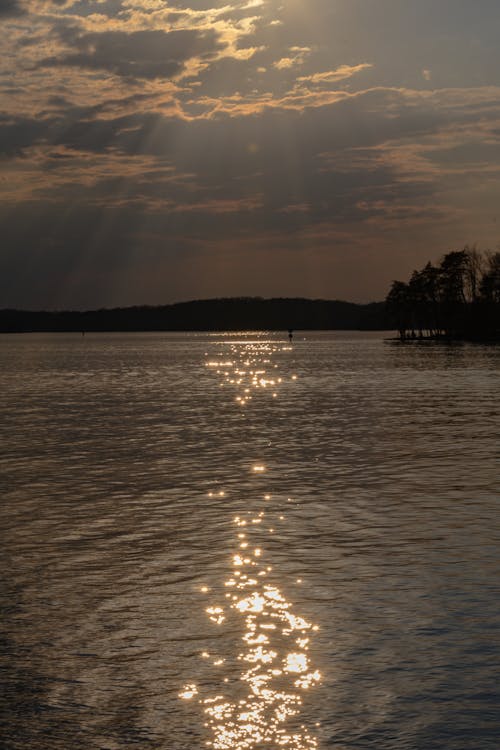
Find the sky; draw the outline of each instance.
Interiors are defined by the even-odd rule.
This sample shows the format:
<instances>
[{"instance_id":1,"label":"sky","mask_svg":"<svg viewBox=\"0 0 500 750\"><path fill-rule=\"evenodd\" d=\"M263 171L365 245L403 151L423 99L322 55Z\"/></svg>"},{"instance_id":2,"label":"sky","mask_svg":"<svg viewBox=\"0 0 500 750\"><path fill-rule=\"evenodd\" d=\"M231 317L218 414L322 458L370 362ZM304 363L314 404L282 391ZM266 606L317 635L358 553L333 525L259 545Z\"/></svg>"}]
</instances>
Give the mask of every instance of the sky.
<instances>
[{"instance_id":1,"label":"sky","mask_svg":"<svg viewBox=\"0 0 500 750\"><path fill-rule=\"evenodd\" d=\"M467 244L494 250L500 241L500 2L491 0L203 0L0 0L0 308L53 309L164 303L222 296L298 296L368 302L384 298L393 279L406 280L413 270Z\"/></svg>"}]
</instances>

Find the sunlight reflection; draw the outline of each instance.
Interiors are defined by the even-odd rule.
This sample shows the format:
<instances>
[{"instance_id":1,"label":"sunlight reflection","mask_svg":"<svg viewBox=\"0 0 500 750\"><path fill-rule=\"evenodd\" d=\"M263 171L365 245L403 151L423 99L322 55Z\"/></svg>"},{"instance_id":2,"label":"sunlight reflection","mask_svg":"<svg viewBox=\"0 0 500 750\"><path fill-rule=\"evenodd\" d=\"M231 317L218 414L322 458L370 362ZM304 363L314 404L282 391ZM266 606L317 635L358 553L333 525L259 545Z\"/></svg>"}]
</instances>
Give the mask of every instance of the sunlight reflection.
<instances>
[{"instance_id":1,"label":"sunlight reflection","mask_svg":"<svg viewBox=\"0 0 500 750\"><path fill-rule=\"evenodd\" d=\"M198 690L196 686L197 685L192 684L191 685L187 685L181 693L179 693L179 697L182 699L186 700L190 700L195 696L198 694Z\"/></svg>"},{"instance_id":2,"label":"sunlight reflection","mask_svg":"<svg viewBox=\"0 0 500 750\"><path fill-rule=\"evenodd\" d=\"M279 365L273 361L273 356L280 352L286 352L294 350L276 338L266 339L243 339L239 341L223 341L225 352L221 354L220 358L207 359L206 366L216 373L221 379L220 387L228 386L236 391L234 400L243 411L251 405L253 394L257 391L263 392L268 391L271 398L277 399L279 395L279 388L287 382L297 380L297 374L282 376L277 372Z\"/></svg>"},{"instance_id":3,"label":"sunlight reflection","mask_svg":"<svg viewBox=\"0 0 500 750\"><path fill-rule=\"evenodd\" d=\"M222 628L229 638L238 637L236 648L211 656L205 651L201 655L211 670L217 669L218 694L199 697L196 685L188 684L179 695L181 699L190 700L196 697L204 712L211 737L206 744L216 750L260 750L265 747L293 750L315 750L318 746L318 740L298 718L304 710L303 695L321 681L321 674L311 663L309 652L312 636L319 628L294 611L294 605L285 595L267 558L269 554L263 535L274 534L274 524L286 522L285 516L273 512L272 494L260 495L261 510L247 511L234 517L235 537L230 559L230 570L220 594L224 601L224 606L214 599L206 609L206 614L214 626ZM271 403L296 375L282 375L273 359L275 353L291 349L278 340L261 340L225 341L226 354L207 362L207 366L216 372L223 386L234 389L234 402L245 410L251 406L252 394ZM260 475L266 473L266 464L260 461L248 467L251 474ZM216 592L217 587L202 586L202 593ZM220 637L213 642L217 644L228 642ZM215 682L213 674L204 684ZM294 584L303 583L299 577Z\"/></svg>"},{"instance_id":4,"label":"sunlight reflection","mask_svg":"<svg viewBox=\"0 0 500 750\"><path fill-rule=\"evenodd\" d=\"M242 648L236 656L236 663L240 664L237 684L233 682L230 696L223 693L198 699L203 708L212 737L206 744L216 750L256 750L264 745L287 748L291 750L311 750L318 747L317 740L303 724L293 730L286 728L301 712L303 691L307 691L322 680L320 672L311 666L309 657L310 635L319 629L303 617L294 613L292 604L275 583L263 581L261 576L267 576L272 570L272 566L267 565L259 570L260 560L266 555L262 546L254 546L256 539L249 540L247 533L241 532L242 518L238 515L232 520L236 528L235 542L239 549L251 546L253 551L252 557L245 557L237 551L232 556L232 570L223 585L234 592L225 595L228 600L227 612L217 602L205 609L211 621L218 626L223 625L228 617L228 628L235 629L239 620ZM178 696L186 701L198 695L197 685L189 684ZM213 667L223 668L228 659L219 655L213 662ZM247 511L248 520L253 521L265 514L262 510L257 516ZM227 685L231 680L223 676L221 685ZM249 528L256 534L260 529L251 524ZM205 651L202 656L207 659L210 655Z\"/></svg>"},{"instance_id":5,"label":"sunlight reflection","mask_svg":"<svg viewBox=\"0 0 500 750\"><path fill-rule=\"evenodd\" d=\"M255 465L252 467L252 471L256 473L261 473L265 471L265 466L260 464L259 465Z\"/></svg>"}]
</instances>

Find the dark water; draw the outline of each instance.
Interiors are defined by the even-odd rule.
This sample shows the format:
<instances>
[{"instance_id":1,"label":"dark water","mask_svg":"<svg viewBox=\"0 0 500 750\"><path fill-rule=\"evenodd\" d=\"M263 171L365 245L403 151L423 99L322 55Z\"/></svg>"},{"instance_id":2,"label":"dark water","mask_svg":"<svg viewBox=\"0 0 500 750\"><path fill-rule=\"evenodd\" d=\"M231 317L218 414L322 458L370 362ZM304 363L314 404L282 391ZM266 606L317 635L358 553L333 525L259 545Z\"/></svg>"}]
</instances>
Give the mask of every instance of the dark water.
<instances>
[{"instance_id":1,"label":"dark water","mask_svg":"<svg viewBox=\"0 0 500 750\"><path fill-rule=\"evenodd\" d=\"M131 747L161 750L311 748L399 750L497 750L500 740L499 417L500 349L477 346L390 345L378 334L297 334L292 347L279 335L97 335L5 336L0 339L1 454L0 725L2 747L8 750L116 750Z\"/></svg>"}]
</instances>

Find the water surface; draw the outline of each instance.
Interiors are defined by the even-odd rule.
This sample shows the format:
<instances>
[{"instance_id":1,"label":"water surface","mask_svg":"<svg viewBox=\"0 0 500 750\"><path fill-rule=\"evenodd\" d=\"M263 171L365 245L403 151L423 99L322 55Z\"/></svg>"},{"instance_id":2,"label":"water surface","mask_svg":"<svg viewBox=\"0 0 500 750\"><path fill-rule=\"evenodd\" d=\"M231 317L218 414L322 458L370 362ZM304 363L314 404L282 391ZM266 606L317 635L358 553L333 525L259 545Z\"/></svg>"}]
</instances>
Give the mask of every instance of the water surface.
<instances>
[{"instance_id":1,"label":"water surface","mask_svg":"<svg viewBox=\"0 0 500 750\"><path fill-rule=\"evenodd\" d=\"M498 675L500 657L499 564L499 348L482 346L398 345L384 342L384 334L297 333L291 347L285 334L115 334L2 336L0 344L1 455L1 566L0 730L6 750L116 750L131 746L164 750L310 748L398 750L496 750L500 733Z\"/></svg>"}]
</instances>

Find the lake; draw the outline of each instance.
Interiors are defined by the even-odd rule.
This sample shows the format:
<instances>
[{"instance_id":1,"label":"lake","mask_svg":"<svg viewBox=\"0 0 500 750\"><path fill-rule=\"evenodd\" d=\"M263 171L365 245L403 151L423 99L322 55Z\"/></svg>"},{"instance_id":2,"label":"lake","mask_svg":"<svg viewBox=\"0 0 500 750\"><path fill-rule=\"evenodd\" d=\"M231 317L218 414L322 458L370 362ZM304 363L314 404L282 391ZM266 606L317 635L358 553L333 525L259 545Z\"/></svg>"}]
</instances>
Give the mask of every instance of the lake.
<instances>
[{"instance_id":1,"label":"lake","mask_svg":"<svg viewBox=\"0 0 500 750\"><path fill-rule=\"evenodd\" d=\"M1 514L0 732L5 750L123 750L273 749L304 750L497 750L500 733L500 489L500 347L388 342L383 333L297 332L290 346L286 334L45 334L0 337L1 452L0 456Z\"/></svg>"}]
</instances>

